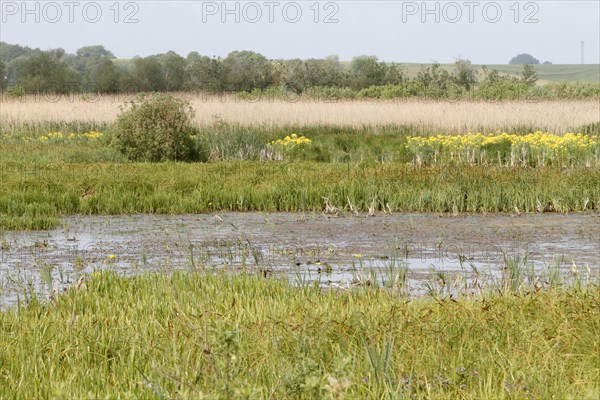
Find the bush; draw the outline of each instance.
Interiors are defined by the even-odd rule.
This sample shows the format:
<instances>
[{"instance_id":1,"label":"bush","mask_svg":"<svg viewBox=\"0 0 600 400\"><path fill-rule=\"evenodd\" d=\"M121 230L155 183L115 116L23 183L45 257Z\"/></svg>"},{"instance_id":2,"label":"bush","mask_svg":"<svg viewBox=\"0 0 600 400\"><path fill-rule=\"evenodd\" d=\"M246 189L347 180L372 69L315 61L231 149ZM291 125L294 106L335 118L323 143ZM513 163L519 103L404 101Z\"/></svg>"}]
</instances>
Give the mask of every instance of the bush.
<instances>
[{"instance_id":1,"label":"bush","mask_svg":"<svg viewBox=\"0 0 600 400\"><path fill-rule=\"evenodd\" d=\"M140 161L157 162L170 160L177 161L192 161L198 159L198 153L193 138L196 131L191 124L194 112L188 101L165 94L148 95L141 94L121 108L121 113L118 118L113 133L113 143L129 160Z\"/></svg>"}]
</instances>

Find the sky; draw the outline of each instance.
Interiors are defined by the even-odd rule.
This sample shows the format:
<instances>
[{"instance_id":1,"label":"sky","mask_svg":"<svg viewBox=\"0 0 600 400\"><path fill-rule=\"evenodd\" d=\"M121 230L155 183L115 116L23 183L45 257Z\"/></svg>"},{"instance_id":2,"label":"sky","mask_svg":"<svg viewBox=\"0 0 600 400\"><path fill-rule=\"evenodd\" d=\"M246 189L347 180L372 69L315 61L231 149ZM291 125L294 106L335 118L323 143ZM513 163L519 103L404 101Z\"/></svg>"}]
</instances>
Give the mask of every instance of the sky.
<instances>
[{"instance_id":1,"label":"sky","mask_svg":"<svg viewBox=\"0 0 600 400\"><path fill-rule=\"evenodd\" d=\"M469 60L475 64L506 64L514 55L527 52L542 62L549 61L555 64L581 64L581 42L584 41L584 60L586 64L600 64L600 1L367 1L361 0L339 1L285 1L281 0L249 1L75 1L44 1L0 0L0 41L46 50L60 47L71 53L84 46L102 44L119 58L159 54L172 50L183 56L195 50L202 55L223 57L234 50L253 50L273 59L318 58L335 55L346 61L360 55L373 55L384 61L404 63L451 63L460 58Z\"/></svg>"}]
</instances>

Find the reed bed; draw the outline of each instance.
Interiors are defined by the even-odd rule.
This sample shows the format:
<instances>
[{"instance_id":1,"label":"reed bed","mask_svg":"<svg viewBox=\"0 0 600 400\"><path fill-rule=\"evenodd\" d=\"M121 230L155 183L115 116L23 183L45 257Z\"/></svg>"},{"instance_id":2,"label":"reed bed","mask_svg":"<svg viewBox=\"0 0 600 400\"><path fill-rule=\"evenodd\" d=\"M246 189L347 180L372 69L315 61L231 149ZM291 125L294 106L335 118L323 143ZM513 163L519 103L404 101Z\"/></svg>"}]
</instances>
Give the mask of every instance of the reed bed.
<instances>
[{"instance_id":1,"label":"reed bed","mask_svg":"<svg viewBox=\"0 0 600 400\"><path fill-rule=\"evenodd\" d=\"M246 399L415 399L516 399L549 398L596 399L600 393L600 347L597 336L600 329L600 291L595 284L566 287L553 285L542 289L526 284L522 290L504 286L492 291L408 299L395 290L364 287L351 290L323 290L316 284L292 284L286 280L267 279L254 275L228 275L221 273L178 272L171 274L143 274L127 278L111 272L95 272L49 303L34 296L0 315L0 398L23 399L93 398Z\"/></svg>"},{"instance_id":2,"label":"reed bed","mask_svg":"<svg viewBox=\"0 0 600 400\"><path fill-rule=\"evenodd\" d=\"M202 127L219 122L248 125L332 125L353 127L391 125L413 125L435 130L442 130L457 133L482 130L495 130L501 127L532 126L542 130L557 132L565 132L577 126L598 122L600 113L600 102L595 100L585 101L521 101L517 102L425 101L416 100L396 101L355 101L301 100L297 102L265 99L251 100L241 100L228 94L220 97L186 94L180 95L190 100L196 112L195 122ZM30 96L19 99L3 99L0 111L0 119L7 121L93 121L99 123L113 123L119 113L119 108L129 97L124 95L91 97L84 98L76 95L50 98Z\"/></svg>"}]
</instances>

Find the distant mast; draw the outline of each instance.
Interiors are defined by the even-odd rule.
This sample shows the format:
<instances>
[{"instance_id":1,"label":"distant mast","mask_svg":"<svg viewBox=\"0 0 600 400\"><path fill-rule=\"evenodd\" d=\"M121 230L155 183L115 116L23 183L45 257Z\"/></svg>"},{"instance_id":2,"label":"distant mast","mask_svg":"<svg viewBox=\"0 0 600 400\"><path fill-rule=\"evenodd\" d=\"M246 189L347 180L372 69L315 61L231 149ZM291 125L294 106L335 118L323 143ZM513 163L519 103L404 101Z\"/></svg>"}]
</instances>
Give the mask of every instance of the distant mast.
<instances>
[{"instance_id":1,"label":"distant mast","mask_svg":"<svg viewBox=\"0 0 600 400\"><path fill-rule=\"evenodd\" d=\"M584 64L584 41L581 41L581 64Z\"/></svg>"}]
</instances>

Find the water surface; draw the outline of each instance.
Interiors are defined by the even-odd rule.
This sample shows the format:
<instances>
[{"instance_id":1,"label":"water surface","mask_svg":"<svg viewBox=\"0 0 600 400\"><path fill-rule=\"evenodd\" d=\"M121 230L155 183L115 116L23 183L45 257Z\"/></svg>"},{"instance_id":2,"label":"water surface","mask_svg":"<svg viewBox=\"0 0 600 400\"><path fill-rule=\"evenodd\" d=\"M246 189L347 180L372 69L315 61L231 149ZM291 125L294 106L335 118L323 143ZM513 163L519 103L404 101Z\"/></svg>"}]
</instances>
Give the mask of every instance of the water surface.
<instances>
[{"instance_id":1,"label":"water surface","mask_svg":"<svg viewBox=\"0 0 600 400\"><path fill-rule=\"evenodd\" d=\"M126 274L144 271L171 271L177 269L223 269L254 272L267 276L284 274L296 279L320 280L323 285L343 286L364 278L365 274L375 271L384 275L393 269L408 268L408 279L415 281L426 279L439 272L453 274L474 272L500 274L506 259L524 261L541 274L553 265L567 270L575 263L579 269L597 271L600 267L600 214L497 214L449 215L409 213L335 217L322 214L272 213L224 213L190 215L69 216L62 219L61 227L46 231L7 231L0 238L0 309L13 305L26 289L46 295L52 288L60 290L75 283L80 275L99 269L114 268Z\"/></svg>"}]
</instances>

